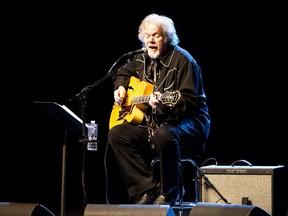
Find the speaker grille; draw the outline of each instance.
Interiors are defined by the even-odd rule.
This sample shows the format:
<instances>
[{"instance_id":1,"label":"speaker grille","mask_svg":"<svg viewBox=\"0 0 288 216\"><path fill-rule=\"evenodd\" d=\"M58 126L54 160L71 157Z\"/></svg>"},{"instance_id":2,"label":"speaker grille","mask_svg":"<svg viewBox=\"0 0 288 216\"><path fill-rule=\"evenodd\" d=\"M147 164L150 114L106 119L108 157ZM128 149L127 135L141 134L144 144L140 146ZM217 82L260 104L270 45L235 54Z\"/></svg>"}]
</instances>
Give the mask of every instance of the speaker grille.
<instances>
[{"instance_id":1,"label":"speaker grille","mask_svg":"<svg viewBox=\"0 0 288 216\"><path fill-rule=\"evenodd\" d=\"M148 216L146 215L153 216L175 216L174 212L170 206L168 205L116 205L112 205L92 204L88 204L86 207L84 212L84 216L117 216Z\"/></svg>"},{"instance_id":2,"label":"speaker grille","mask_svg":"<svg viewBox=\"0 0 288 216\"><path fill-rule=\"evenodd\" d=\"M0 205L0 216L55 216L53 213L43 206L39 204L25 203L17 203L1 202Z\"/></svg>"},{"instance_id":3,"label":"speaker grille","mask_svg":"<svg viewBox=\"0 0 288 216\"><path fill-rule=\"evenodd\" d=\"M256 206L247 205L229 204L224 204L206 203L200 202L195 205L190 212L189 216L271 216L266 211Z\"/></svg>"},{"instance_id":4,"label":"speaker grille","mask_svg":"<svg viewBox=\"0 0 288 216\"><path fill-rule=\"evenodd\" d=\"M224 176L218 175L207 175L207 176L211 182L222 195L229 203L238 204L242 204L243 198L247 198L249 203L252 205L256 205L260 207L265 209L271 213L272 211L272 196L271 179L271 175L261 175L257 176L253 175L241 175L243 176L235 175L228 175ZM203 183L202 198L202 202L210 202L215 203L219 202L224 203L216 192L215 190ZM265 199L262 198L265 197Z\"/></svg>"},{"instance_id":5,"label":"speaker grille","mask_svg":"<svg viewBox=\"0 0 288 216\"><path fill-rule=\"evenodd\" d=\"M283 181L284 170L284 166L210 166L202 167L200 169L206 178L201 178L201 202L219 203L226 204L228 203L244 205L242 204L258 206L263 209L273 216L282 215L285 210L284 197L286 196L283 189L285 185ZM224 202L223 198L228 201Z\"/></svg>"}]
</instances>

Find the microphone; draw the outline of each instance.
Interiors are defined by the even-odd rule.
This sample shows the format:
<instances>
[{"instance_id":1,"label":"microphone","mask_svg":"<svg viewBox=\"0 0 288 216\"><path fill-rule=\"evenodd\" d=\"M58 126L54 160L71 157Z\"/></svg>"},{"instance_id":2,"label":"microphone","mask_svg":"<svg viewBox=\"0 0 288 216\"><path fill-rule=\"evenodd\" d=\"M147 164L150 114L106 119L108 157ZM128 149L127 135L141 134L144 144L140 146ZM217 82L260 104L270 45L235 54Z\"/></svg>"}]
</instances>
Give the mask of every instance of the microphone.
<instances>
[{"instance_id":1,"label":"microphone","mask_svg":"<svg viewBox=\"0 0 288 216\"><path fill-rule=\"evenodd\" d=\"M146 52L148 50L144 47L142 47L142 48L137 50L126 53L125 56L132 57L134 55Z\"/></svg>"}]
</instances>

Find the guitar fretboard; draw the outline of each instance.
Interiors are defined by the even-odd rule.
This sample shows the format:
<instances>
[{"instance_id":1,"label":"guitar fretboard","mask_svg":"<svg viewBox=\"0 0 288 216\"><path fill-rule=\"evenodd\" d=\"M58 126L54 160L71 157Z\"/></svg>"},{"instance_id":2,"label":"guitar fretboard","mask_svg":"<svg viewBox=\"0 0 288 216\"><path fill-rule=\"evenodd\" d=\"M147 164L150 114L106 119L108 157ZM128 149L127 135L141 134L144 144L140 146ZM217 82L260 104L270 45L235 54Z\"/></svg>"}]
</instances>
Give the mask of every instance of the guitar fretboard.
<instances>
[{"instance_id":1,"label":"guitar fretboard","mask_svg":"<svg viewBox=\"0 0 288 216\"><path fill-rule=\"evenodd\" d=\"M133 98L133 102L131 103L136 104L137 104L149 102L150 98L150 96L137 96Z\"/></svg>"}]
</instances>

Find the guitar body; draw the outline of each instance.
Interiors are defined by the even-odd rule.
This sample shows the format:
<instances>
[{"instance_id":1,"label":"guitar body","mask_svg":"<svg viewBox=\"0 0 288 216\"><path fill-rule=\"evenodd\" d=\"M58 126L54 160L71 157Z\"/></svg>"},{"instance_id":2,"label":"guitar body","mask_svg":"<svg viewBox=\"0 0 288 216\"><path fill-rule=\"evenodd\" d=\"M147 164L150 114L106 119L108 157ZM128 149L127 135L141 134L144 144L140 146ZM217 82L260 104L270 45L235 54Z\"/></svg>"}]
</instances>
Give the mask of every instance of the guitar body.
<instances>
[{"instance_id":1,"label":"guitar body","mask_svg":"<svg viewBox=\"0 0 288 216\"><path fill-rule=\"evenodd\" d=\"M122 124L123 123L125 119L120 117L120 113L122 112L122 107L118 105L115 103L114 102L110 116L109 125L109 129L110 129L115 126L119 124Z\"/></svg>"},{"instance_id":2,"label":"guitar body","mask_svg":"<svg viewBox=\"0 0 288 216\"><path fill-rule=\"evenodd\" d=\"M109 129L119 124L122 124L125 120L132 123L136 124L140 124L142 121L144 117L144 113L145 111L148 107L149 95L154 92L153 91L153 86L150 82L141 81L137 78L132 76L130 79L129 86L128 88L126 97L123 102L120 106L115 103L114 103L110 117L109 125ZM143 98L143 100L134 101L138 98L140 99ZM140 97L137 96L142 96Z\"/></svg>"}]
</instances>

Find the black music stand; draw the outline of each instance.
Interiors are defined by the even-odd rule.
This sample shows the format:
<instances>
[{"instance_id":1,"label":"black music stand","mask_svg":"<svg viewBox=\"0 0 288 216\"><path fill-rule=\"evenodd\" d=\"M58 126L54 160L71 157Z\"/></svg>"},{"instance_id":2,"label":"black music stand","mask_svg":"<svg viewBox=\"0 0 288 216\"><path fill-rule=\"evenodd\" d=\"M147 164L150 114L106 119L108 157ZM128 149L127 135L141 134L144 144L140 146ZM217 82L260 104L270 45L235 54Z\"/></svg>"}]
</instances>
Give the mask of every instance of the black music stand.
<instances>
[{"instance_id":1,"label":"black music stand","mask_svg":"<svg viewBox=\"0 0 288 216\"><path fill-rule=\"evenodd\" d=\"M65 216L65 204L66 174L66 167L67 139L67 131L70 130L82 130L83 125L83 121L67 107L65 105L61 105L54 102L36 101L33 102L42 108L41 109L45 111L49 116L50 117L55 120L58 124L62 126L64 130L64 143L62 149L62 168L61 189L61 216Z\"/></svg>"}]
</instances>

